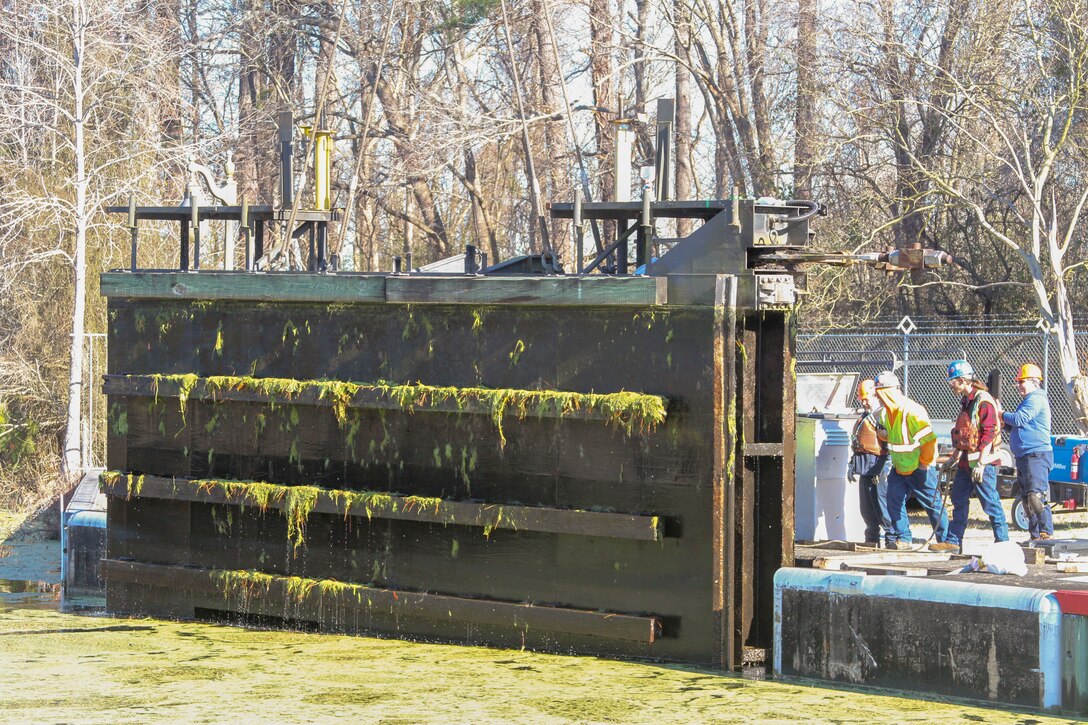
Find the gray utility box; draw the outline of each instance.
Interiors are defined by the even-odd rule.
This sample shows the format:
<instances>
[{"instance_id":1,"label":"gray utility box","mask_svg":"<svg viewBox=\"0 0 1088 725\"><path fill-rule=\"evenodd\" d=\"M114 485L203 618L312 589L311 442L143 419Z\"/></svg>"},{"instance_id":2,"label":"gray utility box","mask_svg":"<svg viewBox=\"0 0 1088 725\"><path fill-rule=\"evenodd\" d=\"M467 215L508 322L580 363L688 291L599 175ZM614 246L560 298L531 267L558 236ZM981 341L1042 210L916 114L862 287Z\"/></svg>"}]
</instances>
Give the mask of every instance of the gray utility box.
<instances>
[{"instance_id":1,"label":"gray utility box","mask_svg":"<svg viewBox=\"0 0 1088 725\"><path fill-rule=\"evenodd\" d=\"M796 535L798 541L828 540L863 541L865 525L860 513L858 484L850 477L850 438L859 414L853 406L858 377L858 373L814 373L797 375L797 402L798 416L796 430L796 482L795 505Z\"/></svg>"}]
</instances>

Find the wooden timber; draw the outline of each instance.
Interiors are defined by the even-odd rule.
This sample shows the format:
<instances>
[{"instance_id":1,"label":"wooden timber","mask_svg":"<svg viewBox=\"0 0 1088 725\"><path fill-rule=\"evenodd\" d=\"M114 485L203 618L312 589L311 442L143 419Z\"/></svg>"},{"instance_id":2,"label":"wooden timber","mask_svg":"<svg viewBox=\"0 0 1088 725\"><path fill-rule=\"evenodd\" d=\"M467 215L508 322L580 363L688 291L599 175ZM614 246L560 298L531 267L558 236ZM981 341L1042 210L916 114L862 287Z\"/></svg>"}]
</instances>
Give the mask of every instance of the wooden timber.
<instances>
[{"instance_id":1,"label":"wooden timber","mask_svg":"<svg viewBox=\"0 0 1088 725\"><path fill-rule=\"evenodd\" d=\"M193 300L234 300L267 301L300 298L331 303L376 303L385 301L385 276L352 275L348 284L343 277L298 273L273 273L218 272L202 271L198 273L144 272L113 272L103 274L101 278L103 295L150 299L166 297Z\"/></svg>"},{"instance_id":2,"label":"wooden timber","mask_svg":"<svg viewBox=\"0 0 1088 725\"><path fill-rule=\"evenodd\" d=\"M187 399L221 402L255 403L303 405L333 408L342 402L324 394L319 385L303 388L297 393L266 392L248 387L231 388L220 386L213 380L198 377L184 393ZM361 386L343 403L348 408L394 410L408 412L429 412L482 415L494 415L494 410L486 400L471 397L460 400L450 398L435 400L416 401L407 406L389 395L388 388ZM183 385L178 379L157 377L153 375L105 375L103 389L106 395L131 396L153 398L181 398ZM609 414L597 407L565 408L542 406L524 412L515 405L509 405L503 414L514 417L556 418L599 421L610 420ZM287 380L283 382L303 384L308 381ZM531 396L535 391L513 391Z\"/></svg>"},{"instance_id":3,"label":"wooden timber","mask_svg":"<svg viewBox=\"0 0 1088 725\"><path fill-rule=\"evenodd\" d=\"M664 278L595 276L565 277L444 276L420 274L389 276L358 273L342 273L322 275L284 272L262 273L203 271L196 273L153 271L105 272L101 277L102 291L106 296L137 299L197 299L275 301L314 301L330 303L427 303L481 305L490 304L548 306L645 306L666 304L668 283Z\"/></svg>"},{"instance_id":4,"label":"wooden timber","mask_svg":"<svg viewBox=\"0 0 1088 725\"><path fill-rule=\"evenodd\" d=\"M658 542L663 534L660 517L576 510L429 499L361 490L323 490L318 491L312 512L370 519L390 519L482 528L488 531L495 529L543 532ZM134 493L122 474L103 474L102 489L107 495L128 498L134 497L258 507L259 503L246 493L245 485L260 482L187 480L150 476L141 477L138 493ZM289 505L285 495L267 500L266 508L285 512Z\"/></svg>"},{"instance_id":5,"label":"wooden timber","mask_svg":"<svg viewBox=\"0 0 1088 725\"><path fill-rule=\"evenodd\" d=\"M256 585L246 588L246 599L251 602L270 601L282 610L286 601L296 608L338 607L349 610L367 611L374 610L395 615L495 625L523 630L534 629L653 644L661 629L661 622L654 617L469 598L386 588L336 581L269 576L261 578L267 586ZM217 580L231 572L107 559L102 562L103 572L110 581L186 591L201 595L213 595L222 599L231 595ZM237 572L243 576L250 572Z\"/></svg>"}]
</instances>

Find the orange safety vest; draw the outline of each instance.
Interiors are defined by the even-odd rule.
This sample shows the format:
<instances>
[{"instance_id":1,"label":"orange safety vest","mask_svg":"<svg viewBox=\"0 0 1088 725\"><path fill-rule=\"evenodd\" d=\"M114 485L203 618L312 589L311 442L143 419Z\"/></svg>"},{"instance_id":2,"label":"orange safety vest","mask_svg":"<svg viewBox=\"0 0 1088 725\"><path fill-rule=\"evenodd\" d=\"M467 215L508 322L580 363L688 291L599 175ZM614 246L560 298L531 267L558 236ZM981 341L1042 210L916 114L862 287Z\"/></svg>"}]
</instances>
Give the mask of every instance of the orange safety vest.
<instances>
[{"instance_id":1,"label":"orange safety vest","mask_svg":"<svg viewBox=\"0 0 1088 725\"><path fill-rule=\"evenodd\" d=\"M969 467L973 468L980 463L984 454L988 454L994 450L1000 445L1001 432L1001 419L997 414L997 404L995 400L987 391L977 390L968 407L960 413L951 432L952 445L958 450L966 452ZM983 450L979 448L979 441L981 433L979 421L979 411L983 403L988 403L993 406L995 413L995 424L996 428L993 440Z\"/></svg>"},{"instance_id":2,"label":"orange safety vest","mask_svg":"<svg viewBox=\"0 0 1088 725\"><path fill-rule=\"evenodd\" d=\"M865 454L880 455L884 452L882 444L878 437L874 421L875 416L871 413L867 413L856 422L851 437L852 451L857 454Z\"/></svg>"}]
</instances>

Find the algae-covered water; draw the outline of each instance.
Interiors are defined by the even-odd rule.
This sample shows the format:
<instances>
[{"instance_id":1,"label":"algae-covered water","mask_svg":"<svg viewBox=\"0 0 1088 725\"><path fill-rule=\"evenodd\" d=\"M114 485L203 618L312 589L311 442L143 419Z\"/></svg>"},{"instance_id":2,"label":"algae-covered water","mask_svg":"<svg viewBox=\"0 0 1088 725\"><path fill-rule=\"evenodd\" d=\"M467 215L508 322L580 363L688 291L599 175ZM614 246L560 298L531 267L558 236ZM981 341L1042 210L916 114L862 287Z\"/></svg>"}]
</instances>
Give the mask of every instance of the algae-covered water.
<instances>
[{"instance_id":1,"label":"algae-covered water","mask_svg":"<svg viewBox=\"0 0 1088 725\"><path fill-rule=\"evenodd\" d=\"M799 684L758 681L693 668L382 639L246 629L215 624L107 617L95 613L96 600L61 600L55 584L59 579L59 546L40 529L0 511L0 723L148 723L327 722L336 720L371 723L613 723L802 722L881 723L932 722L1040 723L1067 722L1031 712L1017 712Z\"/></svg>"},{"instance_id":2,"label":"algae-covered water","mask_svg":"<svg viewBox=\"0 0 1088 725\"><path fill-rule=\"evenodd\" d=\"M755 681L687 668L493 649L290 632L252 630L213 624L88 616L56 611L50 593L0 593L0 719L4 722L319 722L337 719L373 723L464 722L589 723L732 722L939 722L1040 723L1061 721L1032 713L1020 713L802 685Z\"/></svg>"}]
</instances>

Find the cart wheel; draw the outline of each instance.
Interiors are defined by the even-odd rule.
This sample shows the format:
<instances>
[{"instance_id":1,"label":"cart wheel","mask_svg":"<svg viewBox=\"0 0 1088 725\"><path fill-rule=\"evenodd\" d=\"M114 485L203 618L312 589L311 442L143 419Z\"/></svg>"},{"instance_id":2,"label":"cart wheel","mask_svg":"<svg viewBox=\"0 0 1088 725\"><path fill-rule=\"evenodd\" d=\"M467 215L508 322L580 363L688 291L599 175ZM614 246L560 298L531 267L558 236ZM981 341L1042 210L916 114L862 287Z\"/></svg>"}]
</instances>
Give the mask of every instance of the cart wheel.
<instances>
[{"instance_id":1,"label":"cart wheel","mask_svg":"<svg viewBox=\"0 0 1088 725\"><path fill-rule=\"evenodd\" d=\"M1019 531L1028 531L1029 527L1028 515L1022 498L1017 497L1012 506L1011 516L1013 524Z\"/></svg>"}]
</instances>

